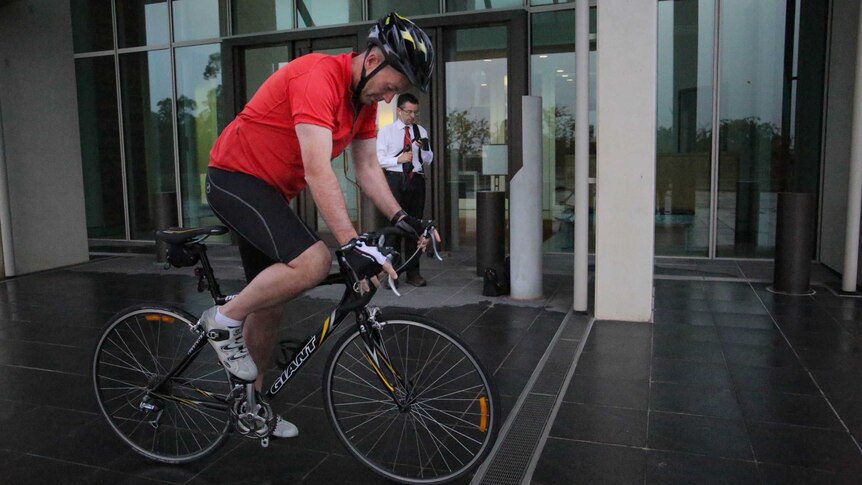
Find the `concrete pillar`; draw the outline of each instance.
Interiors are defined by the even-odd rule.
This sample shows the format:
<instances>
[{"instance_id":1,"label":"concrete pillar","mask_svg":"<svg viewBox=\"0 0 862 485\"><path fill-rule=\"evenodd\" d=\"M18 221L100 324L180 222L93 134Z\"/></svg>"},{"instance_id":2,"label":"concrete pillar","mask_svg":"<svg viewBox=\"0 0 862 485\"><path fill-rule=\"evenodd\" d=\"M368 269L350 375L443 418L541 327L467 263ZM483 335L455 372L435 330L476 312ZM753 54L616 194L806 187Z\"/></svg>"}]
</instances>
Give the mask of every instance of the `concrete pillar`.
<instances>
[{"instance_id":1,"label":"concrete pillar","mask_svg":"<svg viewBox=\"0 0 862 485\"><path fill-rule=\"evenodd\" d=\"M604 0L598 2L597 51L597 162L595 310L595 318L633 321L650 321L652 317L656 148L655 144L656 106L657 0Z\"/></svg>"},{"instance_id":2,"label":"concrete pillar","mask_svg":"<svg viewBox=\"0 0 862 485\"><path fill-rule=\"evenodd\" d=\"M862 8L859 12L856 59L855 80L855 88L851 138L850 165L850 174L848 182L848 196L845 238L844 263L842 281L842 290L846 292L855 292L857 284L860 231L860 213L862 213Z\"/></svg>"},{"instance_id":3,"label":"concrete pillar","mask_svg":"<svg viewBox=\"0 0 862 485\"><path fill-rule=\"evenodd\" d=\"M542 174L542 97L530 96L522 96L523 139L523 163L520 169L512 175L510 186L510 274L511 296L516 299L534 299L542 297Z\"/></svg>"}]
</instances>

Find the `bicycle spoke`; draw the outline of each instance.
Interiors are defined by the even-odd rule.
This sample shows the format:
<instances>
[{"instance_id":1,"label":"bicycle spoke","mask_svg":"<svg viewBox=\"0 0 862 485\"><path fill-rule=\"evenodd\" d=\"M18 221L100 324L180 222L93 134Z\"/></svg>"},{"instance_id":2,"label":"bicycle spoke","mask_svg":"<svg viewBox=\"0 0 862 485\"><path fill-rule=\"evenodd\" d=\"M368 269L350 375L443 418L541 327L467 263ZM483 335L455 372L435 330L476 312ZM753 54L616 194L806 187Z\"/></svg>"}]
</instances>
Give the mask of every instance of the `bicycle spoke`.
<instances>
[{"instance_id":1,"label":"bicycle spoke","mask_svg":"<svg viewBox=\"0 0 862 485\"><path fill-rule=\"evenodd\" d=\"M176 368L200 335L187 330L193 320L181 313L146 307L141 307L116 318L100 341L93 372L100 407L116 433L137 451L151 458L174 463L188 462L209 453L222 443L229 429L230 413L225 400L231 388L226 372L215 358L205 361L202 352L192 356L192 361L179 373L167 381L163 380L169 368L176 373ZM156 393L147 387L163 382Z\"/></svg>"},{"instance_id":2,"label":"bicycle spoke","mask_svg":"<svg viewBox=\"0 0 862 485\"><path fill-rule=\"evenodd\" d=\"M440 483L460 477L476 466L489 451L497 432L497 403L484 371L467 348L451 333L421 322L391 319L376 329L381 334L371 338L385 376L378 376L366 358L365 340L357 333L344 335L326 371L325 386L326 403L338 436L354 456L379 474L398 481ZM395 388L394 394L387 389L384 379ZM381 407L390 402L390 412L383 412Z\"/></svg>"}]
</instances>

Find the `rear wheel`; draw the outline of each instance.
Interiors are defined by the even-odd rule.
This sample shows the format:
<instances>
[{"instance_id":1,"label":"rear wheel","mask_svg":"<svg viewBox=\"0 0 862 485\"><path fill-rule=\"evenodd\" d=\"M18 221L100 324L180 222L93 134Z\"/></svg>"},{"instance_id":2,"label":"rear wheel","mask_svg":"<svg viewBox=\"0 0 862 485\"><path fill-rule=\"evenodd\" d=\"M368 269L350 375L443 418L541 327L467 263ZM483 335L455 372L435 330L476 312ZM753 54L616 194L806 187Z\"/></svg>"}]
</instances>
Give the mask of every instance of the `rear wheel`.
<instances>
[{"instance_id":1,"label":"rear wheel","mask_svg":"<svg viewBox=\"0 0 862 485\"><path fill-rule=\"evenodd\" d=\"M345 334L336 345L325 368L323 386L326 411L341 441L351 454L375 472L389 479L404 483L442 483L464 476L480 464L493 445L500 425L499 401L493 382L478 359L457 334L423 317L411 315L391 315L383 319L370 348L358 329Z\"/></svg>"},{"instance_id":2,"label":"rear wheel","mask_svg":"<svg viewBox=\"0 0 862 485\"><path fill-rule=\"evenodd\" d=\"M194 329L196 319L184 311L164 306L147 305L128 308L111 318L97 344L92 367L96 398L102 412L113 430L136 451L149 458L166 463L184 463L198 459L214 451L226 438L230 428L231 416L226 402L230 387L229 377L210 345L205 344L203 348L180 373L157 387L167 373L181 362L202 334Z\"/></svg>"}]
</instances>

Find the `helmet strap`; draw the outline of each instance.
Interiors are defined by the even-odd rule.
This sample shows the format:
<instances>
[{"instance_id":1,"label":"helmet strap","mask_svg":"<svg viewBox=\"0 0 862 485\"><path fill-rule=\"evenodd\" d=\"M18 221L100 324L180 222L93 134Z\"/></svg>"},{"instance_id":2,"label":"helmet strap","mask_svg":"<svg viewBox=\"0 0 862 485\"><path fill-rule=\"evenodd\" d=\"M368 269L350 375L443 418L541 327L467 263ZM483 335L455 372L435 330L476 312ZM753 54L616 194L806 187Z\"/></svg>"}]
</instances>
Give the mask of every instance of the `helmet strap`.
<instances>
[{"instance_id":1,"label":"helmet strap","mask_svg":"<svg viewBox=\"0 0 862 485\"><path fill-rule=\"evenodd\" d=\"M388 61L384 57L382 62L373 70L369 73L366 74L365 61L373 46L369 46L365 51L362 64L362 68L360 74L360 78L353 90L352 100L354 104L359 104L359 98L362 91L370 79L385 67L388 65Z\"/></svg>"}]
</instances>

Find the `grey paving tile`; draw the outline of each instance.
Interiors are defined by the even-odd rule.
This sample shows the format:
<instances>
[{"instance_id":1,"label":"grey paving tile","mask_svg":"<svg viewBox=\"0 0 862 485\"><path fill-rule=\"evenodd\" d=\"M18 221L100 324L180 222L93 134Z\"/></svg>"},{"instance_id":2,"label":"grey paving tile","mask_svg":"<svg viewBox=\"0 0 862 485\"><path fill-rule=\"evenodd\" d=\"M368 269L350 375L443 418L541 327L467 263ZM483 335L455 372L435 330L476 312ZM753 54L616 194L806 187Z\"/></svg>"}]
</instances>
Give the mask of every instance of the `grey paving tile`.
<instances>
[{"instance_id":1,"label":"grey paving tile","mask_svg":"<svg viewBox=\"0 0 862 485\"><path fill-rule=\"evenodd\" d=\"M716 458L732 458L746 460L753 460L749 443L744 425L737 421L724 420L713 418L656 412L649 413L648 447L652 449L671 451L694 453Z\"/></svg>"},{"instance_id":2,"label":"grey paving tile","mask_svg":"<svg viewBox=\"0 0 862 485\"><path fill-rule=\"evenodd\" d=\"M566 483L643 483L646 466L646 452L641 449L593 443L586 443L553 438L549 439L541 456L532 479L532 484L551 485Z\"/></svg>"},{"instance_id":3,"label":"grey paving tile","mask_svg":"<svg viewBox=\"0 0 862 485\"><path fill-rule=\"evenodd\" d=\"M711 387L695 385L683 385L667 383L653 382L650 389L650 398L649 405L651 410L673 413L687 414L736 420L742 420L742 414L735 394L731 389L719 387Z\"/></svg>"},{"instance_id":4,"label":"grey paving tile","mask_svg":"<svg viewBox=\"0 0 862 485\"><path fill-rule=\"evenodd\" d=\"M555 437L589 442L615 444L642 447L646 446L647 410L627 409L576 403L570 403L564 402L559 409L557 418L549 434Z\"/></svg>"},{"instance_id":5,"label":"grey paving tile","mask_svg":"<svg viewBox=\"0 0 862 485\"><path fill-rule=\"evenodd\" d=\"M647 461L646 484L682 484L687 483L710 484L761 484L756 464L751 461L725 459L677 452L650 450L647 453Z\"/></svg>"}]
</instances>

